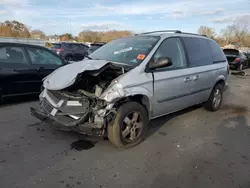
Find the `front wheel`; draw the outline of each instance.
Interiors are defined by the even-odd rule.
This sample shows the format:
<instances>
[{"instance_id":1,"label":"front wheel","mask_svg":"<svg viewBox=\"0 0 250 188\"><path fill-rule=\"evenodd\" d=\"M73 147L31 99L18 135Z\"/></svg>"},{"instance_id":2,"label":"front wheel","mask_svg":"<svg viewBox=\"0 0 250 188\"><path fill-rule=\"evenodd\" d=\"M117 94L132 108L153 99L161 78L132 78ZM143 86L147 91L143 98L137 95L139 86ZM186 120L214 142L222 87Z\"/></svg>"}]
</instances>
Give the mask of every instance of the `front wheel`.
<instances>
[{"instance_id":1,"label":"front wheel","mask_svg":"<svg viewBox=\"0 0 250 188\"><path fill-rule=\"evenodd\" d=\"M208 100L205 104L204 106L207 110L212 111L217 111L220 107L222 103L223 93L223 88L221 84L217 84L213 89Z\"/></svg>"},{"instance_id":2,"label":"front wheel","mask_svg":"<svg viewBox=\"0 0 250 188\"><path fill-rule=\"evenodd\" d=\"M117 112L117 114L114 120L111 124L108 125L108 131L107 129L108 137L109 139L112 144L121 149L125 149L133 147L141 142L145 136L149 122L147 111L144 106L136 102L129 102L120 106Z\"/></svg>"}]
</instances>

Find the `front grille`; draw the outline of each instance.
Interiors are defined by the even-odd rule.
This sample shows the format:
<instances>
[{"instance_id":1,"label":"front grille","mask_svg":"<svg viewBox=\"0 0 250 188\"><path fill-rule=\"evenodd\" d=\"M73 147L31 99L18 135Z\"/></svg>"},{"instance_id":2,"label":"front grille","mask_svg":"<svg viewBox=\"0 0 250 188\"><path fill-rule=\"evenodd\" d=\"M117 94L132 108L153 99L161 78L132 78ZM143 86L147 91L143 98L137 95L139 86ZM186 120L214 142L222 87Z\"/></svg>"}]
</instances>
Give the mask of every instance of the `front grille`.
<instances>
[{"instance_id":1,"label":"front grille","mask_svg":"<svg viewBox=\"0 0 250 188\"><path fill-rule=\"evenodd\" d=\"M57 104L57 103L62 99L61 96L57 95L57 92L52 91L48 90L47 91L48 96Z\"/></svg>"},{"instance_id":2,"label":"front grille","mask_svg":"<svg viewBox=\"0 0 250 188\"><path fill-rule=\"evenodd\" d=\"M46 98L43 98L42 102L41 100L41 104L42 108L46 111L44 112L51 113L54 107L48 102Z\"/></svg>"}]
</instances>

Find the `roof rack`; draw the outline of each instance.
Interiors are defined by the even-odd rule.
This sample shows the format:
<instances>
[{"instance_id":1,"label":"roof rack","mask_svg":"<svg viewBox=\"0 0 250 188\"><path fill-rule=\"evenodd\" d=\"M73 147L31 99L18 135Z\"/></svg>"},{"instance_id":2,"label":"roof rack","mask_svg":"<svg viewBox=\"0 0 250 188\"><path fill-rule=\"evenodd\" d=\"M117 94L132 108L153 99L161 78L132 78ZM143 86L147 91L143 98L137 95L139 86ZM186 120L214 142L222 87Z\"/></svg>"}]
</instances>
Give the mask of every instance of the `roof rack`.
<instances>
[{"instance_id":1,"label":"roof rack","mask_svg":"<svg viewBox=\"0 0 250 188\"><path fill-rule=\"evenodd\" d=\"M140 34L147 34L156 33L163 32L161 33L166 32L179 33L181 33L181 31L177 30L159 30L157 31L153 31L149 32L141 33ZM138 35L139 35L139 34L135 34Z\"/></svg>"},{"instance_id":2,"label":"roof rack","mask_svg":"<svg viewBox=\"0 0 250 188\"><path fill-rule=\"evenodd\" d=\"M94 43L90 43L93 44L106 44L106 42L92 42Z\"/></svg>"},{"instance_id":3,"label":"roof rack","mask_svg":"<svg viewBox=\"0 0 250 188\"><path fill-rule=\"evenodd\" d=\"M158 33L162 32L160 33L165 33L169 32L181 34L186 34L199 36L203 36L208 37L205 35L203 35L192 33L183 32L179 30L160 30L158 31L154 31L148 32L137 34L135 35L146 34Z\"/></svg>"},{"instance_id":4,"label":"roof rack","mask_svg":"<svg viewBox=\"0 0 250 188\"><path fill-rule=\"evenodd\" d=\"M200 34L190 33L184 32L180 32L183 34L187 34L192 35L201 36L208 37L206 35Z\"/></svg>"}]
</instances>

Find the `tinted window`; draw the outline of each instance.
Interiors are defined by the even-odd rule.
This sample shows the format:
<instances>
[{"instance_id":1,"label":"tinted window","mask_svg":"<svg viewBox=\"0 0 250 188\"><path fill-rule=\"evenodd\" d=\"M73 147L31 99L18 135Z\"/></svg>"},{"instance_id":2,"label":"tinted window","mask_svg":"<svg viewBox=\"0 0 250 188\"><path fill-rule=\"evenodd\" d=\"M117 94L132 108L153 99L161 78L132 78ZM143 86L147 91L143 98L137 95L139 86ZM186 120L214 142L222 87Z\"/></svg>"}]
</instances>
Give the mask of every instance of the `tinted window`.
<instances>
[{"instance_id":1,"label":"tinted window","mask_svg":"<svg viewBox=\"0 0 250 188\"><path fill-rule=\"evenodd\" d=\"M90 47L87 46L82 44L81 47L86 50Z\"/></svg>"},{"instance_id":2,"label":"tinted window","mask_svg":"<svg viewBox=\"0 0 250 188\"><path fill-rule=\"evenodd\" d=\"M75 47L77 46L72 45L74 44L68 43L64 43L63 46L63 48L69 48L70 49Z\"/></svg>"},{"instance_id":3,"label":"tinted window","mask_svg":"<svg viewBox=\"0 0 250 188\"><path fill-rule=\"evenodd\" d=\"M189 57L190 65L188 66L193 67L201 66L208 65L209 65L213 63L212 55L210 49L207 42L206 41L207 39L198 38L190 37L183 37L184 41L187 51Z\"/></svg>"},{"instance_id":4,"label":"tinted window","mask_svg":"<svg viewBox=\"0 0 250 188\"><path fill-rule=\"evenodd\" d=\"M234 49L224 49L223 51L226 56L229 55L230 55L233 56L231 55L238 56L239 55L239 51Z\"/></svg>"},{"instance_id":5,"label":"tinted window","mask_svg":"<svg viewBox=\"0 0 250 188\"><path fill-rule=\"evenodd\" d=\"M61 44L52 44L52 47L50 48L59 49L61 48Z\"/></svg>"},{"instance_id":6,"label":"tinted window","mask_svg":"<svg viewBox=\"0 0 250 188\"><path fill-rule=\"evenodd\" d=\"M87 50L88 48L88 47L82 44L76 44L78 43L74 44L71 44L71 47L74 49L80 49Z\"/></svg>"},{"instance_id":7,"label":"tinted window","mask_svg":"<svg viewBox=\"0 0 250 188\"><path fill-rule=\"evenodd\" d=\"M94 51L100 47L101 46L92 46L88 49L91 51Z\"/></svg>"},{"instance_id":8,"label":"tinted window","mask_svg":"<svg viewBox=\"0 0 250 188\"><path fill-rule=\"evenodd\" d=\"M27 50L32 62L32 64L45 64L58 65L62 65L62 60L58 57L52 53L46 50L38 48L27 48Z\"/></svg>"},{"instance_id":9,"label":"tinted window","mask_svg":"<svg viewBox=\"0 0 250 188\"><path fill-rule=\"evenodd\" d=\"M28 64L28 62L25 56L23 49L18 47L13 47L9 46L7 47L0 47L0 62L3 63L15 63Z\"/></svg>"},{"instance_id":10,"label":"tinted window","mask_svg":"<svg viewBox=\"0 0 250 188\"><path fill-rule=\"evenodd\" d=\"M224 53L217 43L214 41L210 40L206 40L209 45L212 55L213 59L213 63L218 63L226 60L225 57Z\"/></svg>"},{"instance_id":11,"label":"tinted window","mask_svg":"<svg viewBox=\"0 0 250 188\"><path fill-rule=\"evenodd\" d=\"M247 59L247 58L242 52L241 54L240 52L239 57L243 59Z\"/></svg>"},{"instance_id":12,"label":"tinted window","mask_svg":"<svg viewBox=\"0 0 250 188\"><path fill-rule=\"evenodd\" d=\"M159 69L162 70L175 69L182 68L186 67L186 61L183 47L181 42L180 39L176 38L170 38L163 41L160 46L155 53L153 57L153 61L155 62L159 57L167 57L171 58L172 62L172 66L167 67Z\"/></svg>"}]
</instances>

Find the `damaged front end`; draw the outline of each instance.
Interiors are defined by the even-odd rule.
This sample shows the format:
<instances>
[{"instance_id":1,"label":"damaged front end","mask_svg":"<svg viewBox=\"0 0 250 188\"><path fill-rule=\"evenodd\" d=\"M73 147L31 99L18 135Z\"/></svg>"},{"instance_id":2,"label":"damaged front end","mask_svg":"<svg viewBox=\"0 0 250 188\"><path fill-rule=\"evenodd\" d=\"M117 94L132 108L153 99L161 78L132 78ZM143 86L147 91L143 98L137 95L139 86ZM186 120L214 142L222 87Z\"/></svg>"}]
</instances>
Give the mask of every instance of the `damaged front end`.
<instances>
[{"instance_id":1,"label":"damaged front end","mask_svg":"<svg viewBox=\"0 0 250 188\"><path fill-rule=\"evenodd\" d=\"M106 126L110 120L111 121L115 114L115 110L113 108L113 101L124 96L124 92L121 86L115 79L129 70L118 64L107 63L100 68L93 70L84 70L76 75L71 85L61 89L53 90L53 87L48 87L44 82L44 89L40 95L40 109L31 108L31 114L42 121L53 125L59 129L63 130L74 131L90 135L97 135L101 136L105 134ZM49 77L43 81L48 83L51 81ZM61 73L59 71L55 74Z\"/></svg>"}]
</instances>

